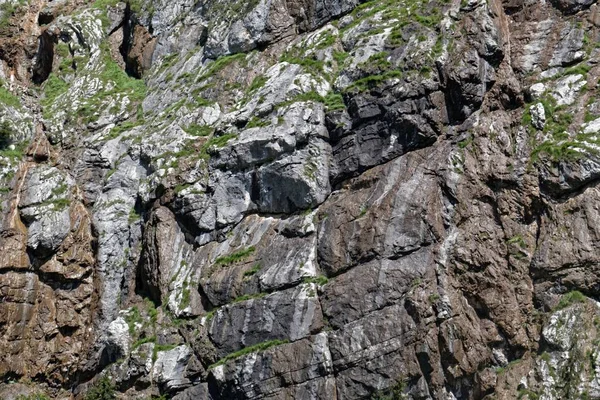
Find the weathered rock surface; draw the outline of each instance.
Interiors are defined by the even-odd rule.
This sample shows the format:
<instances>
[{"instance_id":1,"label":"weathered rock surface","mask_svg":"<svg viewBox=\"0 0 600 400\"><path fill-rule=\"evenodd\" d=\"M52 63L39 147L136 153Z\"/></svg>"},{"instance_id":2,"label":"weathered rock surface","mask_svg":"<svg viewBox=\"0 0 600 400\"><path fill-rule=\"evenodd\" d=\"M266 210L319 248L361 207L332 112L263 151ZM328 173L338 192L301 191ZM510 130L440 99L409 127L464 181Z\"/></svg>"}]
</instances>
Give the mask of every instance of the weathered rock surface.
<instances>
[{"instance_id":1,"label":"weathered rock surface","mask_svg":"<svg viewBox=\"0 0 600 400\"><path fill-rule=\"evenodd\" d=\"M513 1L356 1L352 0L252 1L59 1L0 3L0 194L2 222L0 234L0 399L43 393L54 399L81 398L94 391L115 392L116 398L233 399L600 399L600 353L597 348L600 244L599 178L600 104L598 97L600 19L596 5L586 0L528 3Z\"/></svg>"}]
</instances>

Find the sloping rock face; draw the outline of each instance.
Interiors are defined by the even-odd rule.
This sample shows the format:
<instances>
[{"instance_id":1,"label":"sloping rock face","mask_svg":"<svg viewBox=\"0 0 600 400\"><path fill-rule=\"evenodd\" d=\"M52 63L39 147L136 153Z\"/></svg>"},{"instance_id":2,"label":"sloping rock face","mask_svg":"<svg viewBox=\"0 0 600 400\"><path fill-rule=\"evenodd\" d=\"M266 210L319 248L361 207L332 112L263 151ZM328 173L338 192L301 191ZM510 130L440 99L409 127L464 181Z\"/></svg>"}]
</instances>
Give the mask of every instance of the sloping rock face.
<instances>
[{"instance_id":1,"label":"sloping rock face","mask_svg":"<svg viewBox=\"0 0 600 400\"><path fill-rule=\"evenodd\" d=\"M600 21L596 4L588 0L540 2L457 0L148 1L36 1L0 3L0 189L2 223L0 234L0 398L117 399L232 399L600 399L600 273L600 156L600 102L598 96Z\"/></svg>"}]
</instances>

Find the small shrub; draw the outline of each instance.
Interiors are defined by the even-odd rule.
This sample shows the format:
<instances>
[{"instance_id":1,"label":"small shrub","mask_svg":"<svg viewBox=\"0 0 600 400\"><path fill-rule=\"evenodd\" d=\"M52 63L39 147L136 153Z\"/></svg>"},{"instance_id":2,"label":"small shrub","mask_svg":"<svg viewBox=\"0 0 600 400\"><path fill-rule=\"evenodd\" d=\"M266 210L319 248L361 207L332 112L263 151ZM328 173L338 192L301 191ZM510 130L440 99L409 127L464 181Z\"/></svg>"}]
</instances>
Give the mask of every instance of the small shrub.
<instances>
[{"instance_id":1,"label":"small shrub","mask_svg":"<svg viewBox=\"0 0 600 400\"><path fill-rule=\"evenodd\" d=\"M580 303L585 303L587 298L584 294L580 292L575 290L567 293L562 296L561 299L555 309L555 310L559 310L567 307L573 304Z\"/></svg>"},{"instance_id":2,"label":"small shrub","mask_svg":"<svg viewBox=\"0 0 600 400\"><path fill-rule=\"evenodd\" d=\"M99 380L98 380L90 390L85 394L84 400L112 400L116 399L115 387L108 376L104 376Z\"/></svg>"}]
</instances>

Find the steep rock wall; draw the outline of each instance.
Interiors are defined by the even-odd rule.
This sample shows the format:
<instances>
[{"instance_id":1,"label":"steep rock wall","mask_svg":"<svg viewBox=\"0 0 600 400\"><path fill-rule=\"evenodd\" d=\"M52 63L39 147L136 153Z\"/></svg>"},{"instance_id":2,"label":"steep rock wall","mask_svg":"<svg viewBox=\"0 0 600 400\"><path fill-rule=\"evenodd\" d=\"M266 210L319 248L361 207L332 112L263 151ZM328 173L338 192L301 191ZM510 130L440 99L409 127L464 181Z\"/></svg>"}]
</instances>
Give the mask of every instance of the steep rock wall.
<instances>
[{"instance_id":1,"label":"steep rock wall","mask_svg":"<svg viewBox=\"0 0 600 400\"><path fill-rule=\"evenodd\" d=\"M456 399L600 398L597 376L597 204L599 108L596 99L598 49L597 6L591 2L411 1L261 1L246 2L56 2L2 5L0 117L7 141L0 152L3 207L0 265L0 394L4 399L42 391L55 398L84 398L109 377L121 398L234 399L367 399L371 398Z\"/></svg>"}]
</instances>

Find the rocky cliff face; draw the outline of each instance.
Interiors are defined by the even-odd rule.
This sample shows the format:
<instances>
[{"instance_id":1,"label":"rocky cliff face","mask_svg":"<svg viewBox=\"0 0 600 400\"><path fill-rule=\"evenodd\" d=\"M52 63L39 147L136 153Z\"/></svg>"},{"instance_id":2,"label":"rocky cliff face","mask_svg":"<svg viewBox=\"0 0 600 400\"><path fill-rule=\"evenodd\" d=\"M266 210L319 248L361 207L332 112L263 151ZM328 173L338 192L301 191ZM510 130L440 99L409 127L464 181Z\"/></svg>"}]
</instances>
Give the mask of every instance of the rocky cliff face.
<instances>
[{"instance_id":1,"label":"rocky cliff face","mask_svg":"<svg viewBox=\"0 0 600 400\"><path fill-rule=\"evenodd\" d=\"M179 0L85 1L5 0L0 5L0 173L2 212L0 248L0 398L34 397L96 399L103 390L120 398L229 399L600 399L600 242L600 101L597 96L600 71L600 10L592 0L531 1L527 0L252 0Z\"/></svg>"}]
</instances>

